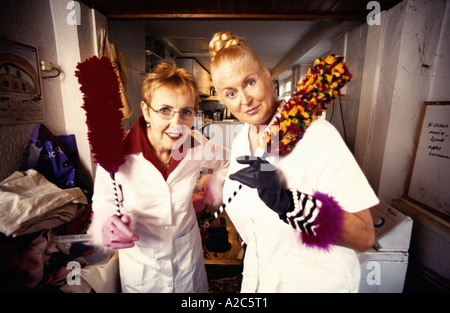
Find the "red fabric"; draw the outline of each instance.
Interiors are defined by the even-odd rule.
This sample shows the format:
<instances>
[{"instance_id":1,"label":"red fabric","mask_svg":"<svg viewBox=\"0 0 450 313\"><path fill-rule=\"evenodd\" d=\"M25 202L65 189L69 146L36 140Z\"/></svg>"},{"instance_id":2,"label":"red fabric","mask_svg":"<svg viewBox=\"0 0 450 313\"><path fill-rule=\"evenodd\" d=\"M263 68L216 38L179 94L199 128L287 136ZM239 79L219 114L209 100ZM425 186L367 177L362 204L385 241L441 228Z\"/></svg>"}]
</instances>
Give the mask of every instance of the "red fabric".
<instances>
[{"instance_id":1,"label":"red fabric","mask_svg":"<svg viewBox=\"0 0 450 313\"><path fill-rule=\"evenodd\" d=\"M115 173L125 160L123 141L123 128L121 122L123 115L121 109L123 106L121 100L118 78L109 58L103 57L99 59L96 57L92 57L77 65L77 70L75 73L81 86L80 89L83 94L84 103L83 106L86 112L86 123L88 127L88 139L90 143L95 162L97 163L110 173Z\"/></svg>"}]
</instances>

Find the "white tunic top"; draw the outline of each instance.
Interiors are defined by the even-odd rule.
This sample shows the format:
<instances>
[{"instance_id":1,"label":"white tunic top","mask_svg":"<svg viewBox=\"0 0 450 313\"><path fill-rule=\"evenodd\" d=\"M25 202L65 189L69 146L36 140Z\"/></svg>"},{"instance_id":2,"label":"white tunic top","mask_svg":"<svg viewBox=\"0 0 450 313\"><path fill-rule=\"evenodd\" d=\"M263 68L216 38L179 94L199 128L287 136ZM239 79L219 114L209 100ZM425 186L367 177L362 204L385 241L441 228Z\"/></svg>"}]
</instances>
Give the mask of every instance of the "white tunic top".
<instances>
[{"instance_id":1,"label":"white tunic top","mask_svg":"<svg viewBox=\"0 0 450 313\"><path fill-rule=\"evenodd\" d=\"M116 181L119 186L119 198L122 202L122 213L131 215L133 231L140 237L133 248L119 250L120 277L123 292L207 292L208 289L200 234L191 198L193 190L201 171L207 168L220 169L227 165L229 161L219 157L209 158L201 157L203 147L209 141L196 132L196 148L188 149L188 154L165 179L159 170L149 161L145 151L128 154L124 163L116 174ZM102 220L115 213L114 199L111 176L102 168L98 167L96 176L93 200L94 222L97 228L101 227ZM198 153L193 157L194 150ZM223 149L219 146L217 152Z\"/></svg>"},{"instance_id":2,"label":"white tunic top","mask_svg":"<svg viewBox=\"0 0 450 313\"><path fill-rule=\"evenodd\" d=\"M226 208L228 214L247 246L244 262L242 292L357 292L360 278L360 266L354 250L340 246L331 246L328 252L314 248L308 248L302 244L296 231L279 219L278 215L265 205L260 199L255 189L244 186ZM295 188L300 191L311 195L316 191L331 195L338 201L343 209L349 212L356 212L377 204L378 200L352 155L333 126L324 120L319 119L311 123L303 138L288 155L279 158L269 157L268 161L277 166L277 170L286 188ZM248 136L249 126L245 126L233 143L229 175L246 166L236 163L236 156L251 155ZM238 188L239 182L227 178L224 188L224 200Z\"/></svg>"}]
</instances>

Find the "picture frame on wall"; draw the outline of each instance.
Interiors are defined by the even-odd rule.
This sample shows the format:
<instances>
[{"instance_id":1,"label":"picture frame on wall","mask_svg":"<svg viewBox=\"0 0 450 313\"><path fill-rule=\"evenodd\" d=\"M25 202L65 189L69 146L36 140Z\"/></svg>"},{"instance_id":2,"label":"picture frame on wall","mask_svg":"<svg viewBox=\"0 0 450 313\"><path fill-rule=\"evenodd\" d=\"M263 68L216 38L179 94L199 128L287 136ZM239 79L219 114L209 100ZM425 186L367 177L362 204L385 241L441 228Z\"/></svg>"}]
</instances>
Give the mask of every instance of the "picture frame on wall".
<instances>
[{"instance_id":1,"label":"picture frame on wall","mask_svg":"<svg viewBox=\"0 0 450 313\"><path fill-rule=\"evenodd\" d=\"M42 87L40 73L38 51L36 47L7 38L0 37L0 125L39 122L45 121L44 106L42 99Z\"/></svg>"},{"instance_id":2,"label":"picture frame on wall","mask_svg":"<svg viewBox=\"0 0 450 313\"><path fill-rule=\"evenodd\" d=\"M42 95L39 71L37 48L4 38L0 38L0 93L21 94L26 94L40 96Z\"/></svg>"}]
</instances>

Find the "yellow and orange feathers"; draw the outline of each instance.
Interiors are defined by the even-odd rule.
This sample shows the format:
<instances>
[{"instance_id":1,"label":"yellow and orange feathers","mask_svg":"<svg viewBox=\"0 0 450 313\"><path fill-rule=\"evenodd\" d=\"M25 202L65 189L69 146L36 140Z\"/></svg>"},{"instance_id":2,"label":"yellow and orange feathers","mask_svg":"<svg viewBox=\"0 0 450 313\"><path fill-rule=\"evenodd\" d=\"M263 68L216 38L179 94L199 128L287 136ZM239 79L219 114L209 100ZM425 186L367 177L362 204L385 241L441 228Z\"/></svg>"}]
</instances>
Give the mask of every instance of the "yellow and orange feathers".
<instances>
[{"instance_id":1,"label":"yellow and orange feathers","mask_svg":"<svg viewBox=\"0 0 450 313\"><path fill-rule=\"evenodd\" d=\"M267 136L267 146L270 153L277 153L281 156L285 155L291 151L295 145L303 136L310 123L322 114L326 109L328 105L340 92L341 88L345 86L352 78L352 74L348 71L346 63L343 61L344 57L331 55L315 60L313 67L309 68L307 73L303 80L298 83L297 88L290 99L280 111L273 125L279 127L272 127L270 132ZM278 145L275 143L279 141Z\"/></svg>"}]
</instances>

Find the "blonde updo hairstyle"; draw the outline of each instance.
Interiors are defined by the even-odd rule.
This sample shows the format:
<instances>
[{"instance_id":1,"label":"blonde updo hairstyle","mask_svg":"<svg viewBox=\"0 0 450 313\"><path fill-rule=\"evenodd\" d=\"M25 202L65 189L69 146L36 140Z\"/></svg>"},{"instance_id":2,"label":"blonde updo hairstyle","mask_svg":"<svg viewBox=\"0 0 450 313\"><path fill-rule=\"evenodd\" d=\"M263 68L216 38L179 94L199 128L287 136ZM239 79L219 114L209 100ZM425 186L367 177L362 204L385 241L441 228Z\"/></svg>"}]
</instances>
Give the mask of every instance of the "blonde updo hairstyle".
<instances>
[{"instance_id":1,"label":"blonde updo hairstyle","mask_svg":"<svg viewBox=\"0 0 450 313\"><path fill-rule=\"evenodd\" d=\"M164 62L157 65L153 72L148 74L142 85L142 100L148 105L150 105L152 100L152 96L155 90L162 87L168 88L172 90L179 90L187 93L193 96L195 100L194 108L198 110L199 95L198 86L194 77L189 72L184 69L173 66L165 62Z\"/></svg>"},{"instance_id":2,"label":"blonde updo hairstyle","mask_svg":"<svg viewBox=\"0 0 450 313\"><path fill-rule=\"evenodd\" d=\"M227 62L232 62L245 57L248 57L262 67L265 67L258 56L253 52L247 44L245 40L237 35L227 31L228 32L219 32L214 35L209 44L209 50L211 61L211 71L213 75L214 70L218 68L223 64Z\"/></svg>"}]
</instances>

